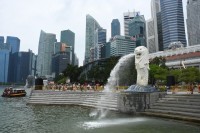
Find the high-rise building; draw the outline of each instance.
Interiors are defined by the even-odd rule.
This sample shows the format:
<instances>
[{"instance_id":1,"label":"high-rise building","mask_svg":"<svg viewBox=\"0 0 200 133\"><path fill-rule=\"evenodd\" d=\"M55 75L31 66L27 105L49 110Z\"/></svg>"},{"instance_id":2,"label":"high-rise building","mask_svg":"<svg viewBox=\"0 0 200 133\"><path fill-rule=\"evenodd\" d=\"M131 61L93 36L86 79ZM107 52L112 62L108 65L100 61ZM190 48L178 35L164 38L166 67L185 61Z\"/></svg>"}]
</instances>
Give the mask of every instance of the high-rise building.
<instances>
[{"instance_id":1,"label":"high-rise building","mask_svg":"<svg viewBox=\"0 0 200 133\"><path fill-rule=\"evenodd\" d=\"M52 58L52 73L55 73L55 76L57 76L63 72L71 62L70 61L70 52L59 52L55 54L54 54Z\"/></svg>"},{"instance_id":2,"label":"high-rise building","mask_svg":"<svg viewBox=\"0 0 200 133\"><path fill-rule=\"evenodd\" d=\"M146 32L145 19L143 15L141 15L137 14L129 23L129 36L134 37L135 40L136 38L136 46L146 46L146 41L145 36L146 38Z\"/></svg>"},{"instance_id":3,"label":"high-rise building","mask_svg":"<svg viewBox=\"0 0 200 133\"><path fill-rule=\"evenodd\" d=\"M8 36L7 37L6 42L8 45L9 43L11 47L11 51L12 53L19 52L20 46L20 39L16 37Z\"/></svg>"},{"instance_id":4,"label":"high-rise building","mask_svg":"<svg viewBox=\"0 0 200 133\"><path fill-rule=\"evenodd\" d=\"M110 50L111 52L110 48L111 50L110 45L112 43L108 42L102 46L101 49L101 58L109 58L110 56ZM113 39L112 37L111 41Z\"/></svg>"},{"instance_id":5,"label":"high-rise building","mask_svg":"<svg viewBox=\"0 0 200 133\"><path fill-rule=\"evenodd\" d=\"M79 66L79 60L76 54L75 55L75 64L73 65L78 66Z\"/></svg>"},{"instance_id":6,"label":"high-rise building","mask_svg":"<svg viewBox=\"0 0 200 133\"><path fill-rule=\"evenodd\" d=\"M164 50L163 47L163 38L162 25L161 12L158 12L157 15L157 26L158 40L158 49L159 51L163 51Z\"/></svg>"},{"instance_id":7,"label":"high-rise building","mask_svg":"<svg viewBox=\"0 0 200 133\"><path fill-rule=\"evenodd\" d=\"M107 33L106 29L104 29L100 28L96 30L95 35L95 46L89 50L91 50L91 59L94 59L92 60L91 61L97 60L101 58L101 48L106 42L106 34L107 36L106 32Z\"/></svg>"},{"instance_id":8,"label":"high-rise building","mask_svg":"<svg viewBox=\"0 0 200 133\"><path fill-rule=\"evenodd\" d=\"M129 22L136 16L136 12L126 12L122 15L124 15L124 34L125 36L129 36Z\"/></svg>"},{"instance_id":9,"label":"high-rise building","mask_svg":"<svg viewBox=\"0 0 200 133\"><path fill-rule=\"evenodd\" d=\"M164 50L168 49L169 44L173 42L177 42L180 41L185 47L186 45L186 38L185 33L184 18L183 11L182 0L160 0L161 10L162 27L163 39L163 48Z\"/></svg>"},{"instance_id":10,"label":"high-rise building","mask_svg":"<svg viewBox=\"0 0 200 133\"><path fill-rule=\"evenodd\" d=\"M189 46L200 44L200 0L188 0L187 5L187 26L188 36L188 40Z\"/></svg>"},{"instance_id":11,"label":"high-rise building","mask_svg":"<svg viewBox=\"0 0 200 133\"><path fill-rule=\"evenodd\" d=\"M88 15L86 17L86 37L85 42L86 40L85 45L85 55L84 64L86 64L93 60L91 57L91 49L94 48L95 44L95 33L97 29L101 28L97 21L92 17L93 16Z\"/></svg>"},{"instance_id":12,"label":"high-rise building","mask_svg":"<svg viewBox=\"0 0 200 133\"><path fill-rule=\"evenodd\" d=\"M134 52L135 48L136 48L136 44L135 40L133 40L131 36L120 36L118 35L114 37L110 42L110 56L121 56L129 54Z\"/></svg>"},{"instance_id":13,"label":"high-rise building","mask_svg":"<svg viewBox=\"0 0 200 133\"><path fill-rule=\"evenodd\" d=\"M4 42L4 37L2 36L0 36L0 44L3 44Z\"/></svg>"},{"instance_id":14,"label":"high-rise building","mask_svg":"<svg viewBox=\"0 0 200 133\"><path fill-rule=\"evenodd\" d=\"M60 41L61 43L65 43L66 45L71 47L72 49L72 58L71 56L72 60L72 64L74 65L75 59L75 52L74 54L75 46L75 33L70 30L63 30L65 31L61 31L61 36Z\"/></svg>"},{"instance_id":15,"label":"high-rise building","mask_svg":"<svg viewBox=\"0 0 200 133\"><path fill-rule=\"evenodd\" d=\"M153 53L156 52L155 36L154 29L154 22L152 18L146 21L146 36L147 42L146 40L147 44L147 47L149 51L149 53Z\"/></svg>"},{"instance_id":16,"label":"high-rise building","mask_svg":"<svg viewBox=\"0 0 200 133\"><path fill-rule=\"evenodd\" d=\"M30 75L35 76L36 64L36 57L34 53L30 50L27 52L16 52L12 54L10 59L9 76L9 82L20 83L24 83L25 85L27 77Z\"/></svg>"},{"instance_id":17,"label":"high-rise building","mask_svg":"<svg viewBox=\"0 0 200 133\"><path fill-rule=\"evenodd\" d=\"M47 33L43 31L41 31L39 41L38 53L37 62L37 75L40 76L44 76L51 75L51 68L52 60L52 56L54 52L54 44L56 41L56 35L51 33Z\"/></svg>"},{"instance_id":18,"label":"high-rise building","mask_svg":"<svg viewBox=\"0 0 200 133\"><path fill-rule=\"evenodd\" d=\"M52 71L53 75L58 76L60 74L66 69L69 64L72 64L72 46L67 46L67 44L59 42L56 42L54 45L54 53L52 57Z\"/></svg>"},{"instance_id":19,"label":"high-rise building","mask_svg":"<svg viewBox=\"0 0 200 133\"><path fill-rule=\"evenodd\" d=\"M4 43L2 44L0 44L0 82L7 82L8 80L9 65L9 61L10 57L11 48L10 44Z\"/></svg>"},{"instance_id":20,"label":"high-rise building","mask_svg":"<svg viewBox=\"0 0 200 133\"><path fill-rule=\"evenodd\" d=\"M146 21L146 36L147 48L149 49L149 53L153 53L158 51L162 48L158 47L160 46L159 40L158 37L159 39L158 30L158 24L157 20L158 22L157 13L159 13L161 11L160 4L160 0L151 0L151 12L152 18Z\"/></svg>"},{"instance_id":21,"label":"high-rise building","mask_svg":"<svg viewBox=\"0 0 200 133\"><path fill-rule=\"evenodd\" d=\"M111 25L111 37L114 37L116 35L120 35L120 23L118 19L113 19Z\"/></svg>"}]
</instances>

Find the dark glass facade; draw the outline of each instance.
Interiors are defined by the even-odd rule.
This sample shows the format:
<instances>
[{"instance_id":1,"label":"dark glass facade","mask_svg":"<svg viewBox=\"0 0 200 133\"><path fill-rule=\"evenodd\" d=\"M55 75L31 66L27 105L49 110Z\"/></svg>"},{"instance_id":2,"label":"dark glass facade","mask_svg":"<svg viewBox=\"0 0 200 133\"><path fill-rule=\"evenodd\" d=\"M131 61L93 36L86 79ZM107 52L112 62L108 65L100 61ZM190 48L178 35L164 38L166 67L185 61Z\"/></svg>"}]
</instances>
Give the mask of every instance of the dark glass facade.
<instances>
[{"instance_id":1,"label":"dark glass facade","mask_svg":"<svg viewBox=\"0 0 200 133\"><path fill-rule=\"evenodd\" d=\"M166 48L167 50L170 43L180 41L185 47L186 45L185 28L184 23L183 8L182 4L182 0L160 0L161 8L161 13L162 25L163 41L163 45L164 51Z\"/></svg>"},{"instance_id":2,"label":"dark glass facade","mask_svg":"<svg viewBox=\"0 0 200 133\"><path fill-rule=\"evenodd\" d=\"M2 36L0 36L0 44L3 44L4 42L4 37Z\"/></svg>"},{"instance_id":3,"label":"dark glass facade","mask_svg":"<svg viewBox=\"0 0 200 133\"><path fill-rule=\"evenodd\" d=\"M70 52L59 52L55 54L54 54L52 58L52 72L56 74L54 75L57 76L61 73L67 68L68 64L70 64Z\"/></svg>"},{"instance_id":4,"label":"dark glass facade","mask_svg":"<svg viewBox=\"0 0 200 133\"><path fill-rule=\"evenodd\" d=\"M162 12L158 12L157 15L157 21L158 35L158 41L159 47L159 51L163 51L163 39L162 26L161 13Z\"/></svg>"},{"instance_id":5,"label":"dark glass facade","mask_svg":"<svg viewBox=\"0 0 200 133\"><path fill-rule=\"evenodd\" d=\"M141 15L137 14L129 23L129 36L131 36L135 38L136 40L136 46L146 46L146 33L145 35L146 31L145 20L143 15Z\"/></svg>"},{"instance_id":6,"label":"dark glass facade","mask_svg":"<svg viewBox=\"0 0 200 133\"><path fill-rule=\"evenodd\" d=\"M36 69L36 63L35 65L36 61L36 58L34 54L30 50L27 52L18 52L11 54L9 69L9 78L8 82L19 83L26 83L26 80L29 74L30 75L36 76L34 75L36 72L35 73Z\"/></svg>"},{"instance_id":7,"label":"dark glass facade","mask_svg":"<svg viewBox=\"0 0 200 133\"><path fill-rule=\"evenodd\" d=\"M120 35L120 23L118 19L113 19L111 25L111 37L113 37L117 35Z\"/></svg>"},{"instance_id":8,"label":"dark glass facade","mask_svg":"<svg viewBox=\"0 0 200 133\"><path fill-rule=\"evenodd\" d=\"M0 44L0 82L7 82L8 80L9 64L10 54L11 48L9 44Z\"/></svg>"},{"instance_id":9,"label":"dark glass facade","mask_svg":"<svg viewBox=\"0 0 200 133\"><path fill-rule=\"evenodd\" d=\"M75 58L74 50L75 44L75 33L70 30L63 30L65 31L61 31L61 35L60 42L63 43L67 44L67 46L72 46L72 63L74 66Z\"/></svg>"},{"instance_id":10,"label":"dark glass facade","mask_svg":"<svg viewBox=\"0 0 200 133\"><path fill-rule=\"evenodd\" d=\"M11 51L12 53L19 52L20 46L20 39L16 37L8 36L7 35L6 43L11 45Z\"/></svg>"},{"instance_id":11,"label":"dark glass facade","mask_svg":"<svg viewBox=\"0 0 200 133\"><path fill-rule=\"evenodd\" d=\"M102 46L104 47L101 47L101 58L109 58L110 56L110 42L107 42L107 43Z\"/></svg>"}]
</instances>

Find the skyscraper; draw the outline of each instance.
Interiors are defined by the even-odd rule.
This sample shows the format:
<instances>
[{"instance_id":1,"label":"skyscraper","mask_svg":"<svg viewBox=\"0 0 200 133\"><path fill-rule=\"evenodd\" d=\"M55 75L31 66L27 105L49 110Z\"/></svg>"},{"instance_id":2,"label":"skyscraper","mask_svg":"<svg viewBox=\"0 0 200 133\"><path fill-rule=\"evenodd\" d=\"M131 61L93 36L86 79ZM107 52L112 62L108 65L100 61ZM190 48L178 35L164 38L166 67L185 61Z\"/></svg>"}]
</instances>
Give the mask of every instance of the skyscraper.
<instances>
[{"instance_id":1,"label":"skyscraper","mask_svg":"<svg viewBox=\"0 0 200 133\"><path fill-rule=\"evenodd\" d=\"M96 21L92 16L88 15L86 17L86 37L85 42L86 40L85 45L85 57L84 64L86 64L92 60L94 60L91 57L91 51L90 51L93 47L94 49L95 43L95 33L98 28L101 28L97 21Z\"/></svg>"},{"instance_id":2,"label":"skyscraper","mask_svg":"<svg viewBox=\"0 0 200 133\"><path fill-rule=\"evenodd\" d=\"M10 57L11 48L10 44L3 43L5 44L0 44L0 82L7 82L8 80L9 65L9 61Z\"/></svg>"},{"instance_id":3,"label":"skyscraper","mask_svg":"<svg viewBox=\"0 0 200 133\"><path fill-rule=\"evenodd\" d=\"M54 53L52 57L52 73L56 75L54 76L58 76L61 73L67 68L68 64L72 64L72 46L68 47L67 44L59 42L58 42L54 44Z\"/></svg>"},{"instance_id":4,"label":"skyscraper","mask_svg":"<svg viewBox=\"0 0 200 133\"><path fill-rule=\"evenodd\" d=\"M159 44L163 42L161 42L159 43L158 27L158 23L157 20L158 22L157 14L161 11L160 6L160 0L151 0L151 12L152 18L146 21L146 28L147 48L149 49L149 53L153 53L159 51L160 49L159 45L161 45Z\"/></svg>"},{"instance_id":5,"label":"skyscraper","mask_svg":"<svg viewBox=\"0 0 200 133\"><path fill-rule=\"evenodd\" d=\"M9 82L20 83L26 83L26 80L28 76L29 75L36 76L34 75L35 73L35 66L36 68L35 62L36 64L35 54L30 50L27 52L16 52L11 55L11 62L10 60L11 67L9 69Z\"/></svg>"},{"instance_id":6,"label":"skyscraper","mask_svg":"<svg viewBox=\"0 0 200 133\"><path fill-rule=\"evenodd\" d=\"M173 42L177 42L180 41L185 47L186 45L185 29L184 22L183 9L182 4L182 0L160 0L161 10L162 27L163 39L163 46L164 50L167 49L168 49L169 44Z\"/></svg>"},{"instance_id":7,"label":"skyscraper","mask_svg":"<svg viewBox=\"0 0 200 133\"><path fill-rule=\"evenodd\" d=\"M136 12L126 12L122 15L124 15L124 34L125 36L129 36L129 22L136 16Z\"/></svg>"},{"instance_id":8,"label":"skyscraper","mask_svg":"<svg viewBox=\"0 0 200 133\"><path fill-rule=\"evenodd\" d=\"M149 53L153 53L156 52L155 36L154 27L154 22L152 18L150 20L149 18L146 22L146 36L147 42L146 40L147 44L147 47L149 51Z\"/></svg>"},{"instance_id":9,"label":"skyscraper","mask_svg":"<svg viewBox=\"0 0 200 133\"><path fill-rule=\"evenodd\" d=\"M136 41L136 46L146 46L146 38L145 40L146 34L145 36L146 32L145 23L145 19L143 15L139 15L139 12L129 23L129 36L134 37L134 38Z\"/></svg>"},{"instance_id":10,"label":"skyscraper","mask_svg":"<svg viewBox=\"0 0 200 133\"><path fill-rule=\"evenodd\" d=\"M52 60L52 56L54 52L54 44L56 41L56 35L51 33L46 33L43 31L41 31L39 40L38 55L37 62L38 60L37 65L37 72L38 76L42 76L51 75L51 68Z\"/></svg>"},{"instance_id":11,"label":"skyscraper","mask_svg":"<svg viewBox=\"0 0 200 133\"><path fill-rule=\"evenodd\" d=\"M4 43L4 37L2 36L0 36L0 45Z\"/></svg>"},{"instance_id":12,"label":"skyscraper","mask_svg":"<svg viewBox=\"0 0 200 133\"><path fill-rule=\"evenodd\" d=\"M71 46L72 48L72 58L71 56L72 60L72 64L74 65L75 59L75 55L74 51L75 47L75 33L70 30L63 30L65 31L61 31L61 33L60 42L63 43L67 44L67 46Z\"/></svg>"},{"instance_id":13,"label":"skyscraper","mask_svg":"<svg viewBox=\"0 0 200 133\"><path fill-rule=\"evenodd\" d=\"M93 55L91 55L95 57L92 57L92 59L97 60L101 58L101 48L106 42L106 37L107 33L106 29L100 28L96 30L95 35L95 44L94 48L91 48L91 53L92 51Z\"/></svg>"},{"instance_id":14,"label":"skyscraper","mask_svg":"<svg viewBox=\"0 0 200 133\"><path fill-rule=\"evenodd\" d=\"M188 38L188 42L190 46L200 44L200 0L188 0L187 5L187 24Z\"/></svg>"},{"instance_id":15,"label":"skyscraper","mask_svg":"<svg viewBox=\"0 0 200 133\"><path fill-rule=\"evenodd\" d=\"M120 36L118 35L114 37L110 42L110 56L121 56L126 55L132 53L135 49L136 45L135 42L136 44L135 40L131 40L133 39L129 36Z\"/></svg>"},{"instance_id":16,"label":"skyscraper","mask_svg":"<svg viewBox=\"0 0 200 133\"><path fill-rule=\"evenodd\" d=\"M111 37L114 37L116 35L120 35L120 23L118 19L113 19L111 25Z\"/></svg>"},{"instance_id":17,"label":"skyscraper","mask_svg":"<svg viewBox=\"0 0 200 133\"><path fill-rule=\"evenodd\" d=\"M19 52L20 46L20 39L16 37L8 36L7 37L6 42L8 45L9 43L11 47L11 51L12 53Z\"/></svg>"}]
</instances>

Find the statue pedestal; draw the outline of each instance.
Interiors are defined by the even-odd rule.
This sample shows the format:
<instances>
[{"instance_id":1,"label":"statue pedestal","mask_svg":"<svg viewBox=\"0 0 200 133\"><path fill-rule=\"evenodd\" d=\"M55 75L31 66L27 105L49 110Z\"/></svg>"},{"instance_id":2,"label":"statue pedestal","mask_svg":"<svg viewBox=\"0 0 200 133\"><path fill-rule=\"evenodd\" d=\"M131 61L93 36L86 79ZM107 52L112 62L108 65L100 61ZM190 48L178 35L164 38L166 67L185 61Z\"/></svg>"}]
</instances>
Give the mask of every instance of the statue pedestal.
<instances>
[{"instance_id":1,"label":"statue pedestal","mask_svg":"<svg viewBox=\"0 0 200 133\"><path fill-rule=\"evenodd\" d=\"M143 87L145 86L132 85L125 91L120 93L119 97L118 98L118 109L120 112L127 113L145 112L146 109L150 109L152 105L153 104L161 98L165 97L166 93L167 92L159 92L153 87L147 87L149 86Z\"/></svg>"},{"instance_id":2,"label":"statue pedestal","mask_svg":"<svg viewBox=\"0 0 200 133\"><path fill-rule=\"evenodd\" d=\"M157 89L155 87L149 86L144 86L136 85L132 85L126 90L124 91L127 92L131 92L129 93L138 92L136 93L141 92L145 92L143 93L148 92L157 92Z\"/></svg>"}]
</instances>

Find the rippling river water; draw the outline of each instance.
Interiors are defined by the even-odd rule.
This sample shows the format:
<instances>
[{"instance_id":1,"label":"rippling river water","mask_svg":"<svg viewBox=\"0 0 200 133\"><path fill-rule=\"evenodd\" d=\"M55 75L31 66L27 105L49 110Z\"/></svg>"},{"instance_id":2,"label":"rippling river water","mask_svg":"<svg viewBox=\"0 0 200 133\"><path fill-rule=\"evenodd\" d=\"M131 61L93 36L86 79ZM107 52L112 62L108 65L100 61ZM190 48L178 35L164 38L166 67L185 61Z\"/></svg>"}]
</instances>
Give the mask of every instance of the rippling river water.
<instances>
[{"instance_id":1,"label":"rippling river water","mask_svg":"<svg viewBox=\"0 0 200 133\"><path fill-rule=\"evenodd\" d=\"M200 127L194 125L172 121L173 120L166 120L147 117L135 117L114 112L109 113L108 117L102 119L98 119L92 116L91 113L93 109L86 108L78 106L56 106L34 105L26 105L28 98L28 96L21 98L8 98L0 97L0 133L170 133L200 133ZM0 93L1 95L4 89L0 86ZM27 90L28 94L31 90Z\"/></svg>"}]
</instances>

